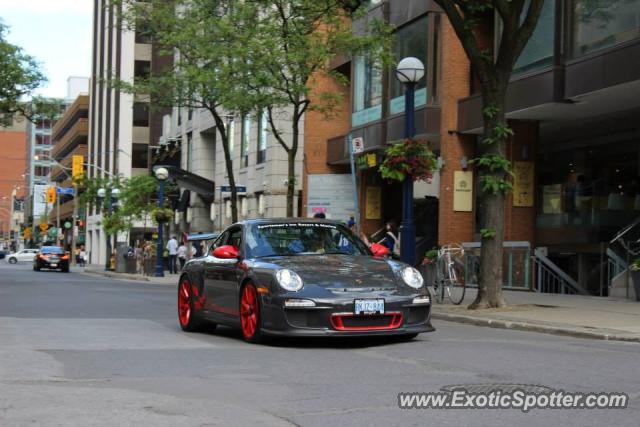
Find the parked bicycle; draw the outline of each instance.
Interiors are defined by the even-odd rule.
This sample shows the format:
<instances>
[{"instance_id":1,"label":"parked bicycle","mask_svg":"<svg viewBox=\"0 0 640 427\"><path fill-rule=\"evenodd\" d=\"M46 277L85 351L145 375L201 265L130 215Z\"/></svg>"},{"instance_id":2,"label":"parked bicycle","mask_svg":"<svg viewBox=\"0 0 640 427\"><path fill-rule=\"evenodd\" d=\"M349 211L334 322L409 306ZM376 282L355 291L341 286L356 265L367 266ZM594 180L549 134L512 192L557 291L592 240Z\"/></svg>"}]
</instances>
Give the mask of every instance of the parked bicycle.
<instances>
[{"instance_id":1,"label":"parked bicycle","mask_svg":"<svg viewBox=\"0 0 640 427\"><path fill-rule=\"evenodd\" d=\"M438 251L438 255L436 265L436 277L432 284L433 292L433 298L439 303L444 303L445 296L454 304L459 305L463 301L466 289L465 285L464 252L464 248L458 244L448 244L441 247Z\"/></svg>"}]
</instances>

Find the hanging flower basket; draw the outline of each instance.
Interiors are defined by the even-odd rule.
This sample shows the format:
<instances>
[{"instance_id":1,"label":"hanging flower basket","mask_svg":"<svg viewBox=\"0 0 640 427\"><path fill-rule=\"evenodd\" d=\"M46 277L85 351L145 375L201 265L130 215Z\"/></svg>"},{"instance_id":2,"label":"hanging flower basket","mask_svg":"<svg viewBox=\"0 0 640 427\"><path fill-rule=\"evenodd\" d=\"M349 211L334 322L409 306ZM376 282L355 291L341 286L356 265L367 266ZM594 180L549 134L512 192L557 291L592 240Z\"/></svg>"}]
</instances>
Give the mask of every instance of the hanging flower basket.
<instances>
[{"instance_id":1,"label":"hanging flower basket","mask_svg":"<svg viewBox=\"0 0 640 427\"><path fill-rule=\"evenodd\" d=\"M156 208L158 209L154 209L151 213L152 220L158 223L168 222L172 220L174 214L172 210L168 208Z\"/></svg>"},{"instance_id":2,"label":"hanging flower basket","mask_svg":"<svg viewBox=\"0 0 640 427\"><path fill-rule=\"evenodd\" d=\"M437 160L429 145L426 141L420 141L408 138L401 142L391 145L385 152L385 159L379 168L379 170L383 178L399 181L404 181L406 177L410 177L414 181L430 181L434 172L437 168Z\"/></svg>"}]
</instances>

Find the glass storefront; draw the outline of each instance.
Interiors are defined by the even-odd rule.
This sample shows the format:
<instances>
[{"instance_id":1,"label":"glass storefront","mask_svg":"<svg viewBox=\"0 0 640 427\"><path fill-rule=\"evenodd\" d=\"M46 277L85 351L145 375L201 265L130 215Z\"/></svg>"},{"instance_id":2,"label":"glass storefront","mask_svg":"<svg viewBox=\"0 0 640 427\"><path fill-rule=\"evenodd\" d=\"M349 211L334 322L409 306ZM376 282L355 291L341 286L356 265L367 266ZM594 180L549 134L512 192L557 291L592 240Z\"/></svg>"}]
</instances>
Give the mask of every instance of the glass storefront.
<instances>
[{"instance_id":1,"label":"glass storefront","mask_svg":"<svg viewBox=\"0 0 640 427\"><path fill-rule=\"evenodd\" d=\"M556 144L554 148L542 153L538 166L539 181L538 190L538 209L537 224L538 228L547 228L566 229L570 228L595 229L600 230L593 237L598 236L598 241L605 241L614 233L640 215L640 142L630 141L620 141L563 150L556 149L562 144ZM586 234L579 237L586 238Z\"/></svg>"},{"instance_id":2,"label":"glass storefront","mask_svg":"<svg viewBox=\"0 0 640 427\"><path fill-rule=\"evenodd\" d=\"M640 37L640 0L574 0L573 7L573 29L572 33L573 39L573 56L577 57L594 51L636 38Z\"/></svg>"}]
</instances>

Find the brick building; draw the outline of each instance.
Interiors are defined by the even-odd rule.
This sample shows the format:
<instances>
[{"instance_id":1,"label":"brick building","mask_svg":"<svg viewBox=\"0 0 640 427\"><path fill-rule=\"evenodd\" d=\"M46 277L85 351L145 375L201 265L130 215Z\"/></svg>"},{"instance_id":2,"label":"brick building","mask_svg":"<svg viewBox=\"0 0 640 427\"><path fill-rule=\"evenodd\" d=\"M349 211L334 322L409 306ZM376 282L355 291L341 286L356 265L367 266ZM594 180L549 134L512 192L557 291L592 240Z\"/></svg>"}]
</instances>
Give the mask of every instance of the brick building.
<instances>
[{"instance_id":1,"label":"brick building","mask_svg":"<svg viewBox=\"0 0 640 427\"><path fill-rule=\"evenodd\" d=\"M25 172L27 161L27 135L26 131L27 123L26 119L22 118L18 120L14 120L11 126L0 127L0 146L2 150L0 157L2 164L0 171L0 233L4 241L9 241L19 233L19 226L22 221L18 221L17 214L21 212L22 202L26 194L25 177Z\"/></svg>"}]
</instances>

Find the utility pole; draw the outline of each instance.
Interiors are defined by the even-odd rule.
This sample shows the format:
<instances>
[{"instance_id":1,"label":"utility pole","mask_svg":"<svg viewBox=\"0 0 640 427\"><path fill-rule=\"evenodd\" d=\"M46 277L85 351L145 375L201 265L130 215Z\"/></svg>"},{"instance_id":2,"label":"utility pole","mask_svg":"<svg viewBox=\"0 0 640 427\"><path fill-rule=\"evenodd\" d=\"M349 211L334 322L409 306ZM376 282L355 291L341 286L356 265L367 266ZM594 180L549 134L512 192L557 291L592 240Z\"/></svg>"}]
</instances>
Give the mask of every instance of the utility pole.
<instances>
[{"instance_id":1,"label":"utility pole","mask_svg":"<svg viewBox=\"0 0 640 427\"><path fill-rule=\"evenodd\" d=\"M74 194L73 195L73 204L72 225L71 248L72 266L76 266L76 262L77 262L75 253L76 251L76 235L79 231L76 221L78 216L78 205L79 199L78 201L77 187L75 183L73 185Z\"/></svg>"}]
</instances>

